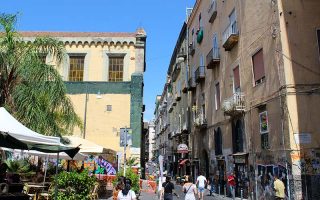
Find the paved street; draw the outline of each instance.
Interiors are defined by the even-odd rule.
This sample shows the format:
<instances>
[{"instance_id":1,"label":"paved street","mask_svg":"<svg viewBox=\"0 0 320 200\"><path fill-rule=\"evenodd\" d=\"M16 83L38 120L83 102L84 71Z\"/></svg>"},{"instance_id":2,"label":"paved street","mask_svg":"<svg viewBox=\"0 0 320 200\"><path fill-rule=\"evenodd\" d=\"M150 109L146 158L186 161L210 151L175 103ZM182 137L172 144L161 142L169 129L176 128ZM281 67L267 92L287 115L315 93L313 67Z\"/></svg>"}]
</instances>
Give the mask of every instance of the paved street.
<instances>
[{"instance_id":1,"label":"paved street","mask_svg":"<svg viewBox=\"0 0 320 200\"><path fill-rule=\"evenodd\" d=\"M142 200L158 200L158 195L153 193L142 192L139 199ZM207 190L206 189L204 199L202 200L231 200L231 198L226 197L217 195L213 196L208 196L209 191ZM175 185L176 189L176 191L180 197L181 198L176 198L178 197L174 196L173 200L182 200L184 199L184 195L182 191L182 187L179 185ZM107 200L112 200L112 197L111 197ZM240 198L235 198L238 200L240 200Z\"/></svg>"}]
</instances>

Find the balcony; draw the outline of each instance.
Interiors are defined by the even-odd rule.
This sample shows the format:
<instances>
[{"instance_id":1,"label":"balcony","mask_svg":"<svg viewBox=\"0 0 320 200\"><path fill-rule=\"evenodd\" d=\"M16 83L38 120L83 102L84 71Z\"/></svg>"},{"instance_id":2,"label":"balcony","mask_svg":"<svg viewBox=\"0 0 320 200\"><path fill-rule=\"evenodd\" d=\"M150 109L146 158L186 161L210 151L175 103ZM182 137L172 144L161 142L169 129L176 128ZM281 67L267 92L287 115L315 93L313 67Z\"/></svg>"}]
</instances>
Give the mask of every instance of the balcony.
<instances>
[{"instance_id":1,"label":"balcony","mask_svg":"<svg viewBox=\"0 0 320 200\"><path fill-rule=\"evenodd\" d=\"M186 53L183 49L182 51L180 51L177 55L178 58L182 58L186 59L187 57Z\"/></svg>"},{"instance_id":2,"label":"balcony","mask_svg":"<svg viewBox=\"0 0 320 200\"><path fill-rule=\"evenodd\" d=\"M206 129L207 127L207 121L204 116L203 114L198 114L195 119L194 123L195 127L197 127L201 129Z\"/></svg>"},{"instance_id":3,"label":"balcony","mask_svg":"<svg viewBox=\"0 0 320 200\"><path fill-rule=\"evenodd\" d=\"M176 99L174 99L172 105L175 106L177 105L177 103Z\"/></svg>"},{"instance_id":4,"label":"balcony","mask_svg":"<svg viewBox=\"0 0 320 200\"><path fill-rule=\"evenodd\" d=\"M181 132L183 133L187 133L188 131L188 129L187 122L185 121L182 126L182 128Z\"/></svg>"},{"instance_id":5,"label":"balcony","mask_svg":"<svg viewBox=\"0 0 320 200\"><path fill-rule=\"evenodd\" d=\"M213 1L210 6L208 10L208 13L210 17L209 20L210 23L213 23L216 18L217 14L217 5L216 1Z\"/></svg>"},{"instance_id":6,"label":"balcony","mask_svg":"<svg viewBox=\"0 0 320 200\"><path fill-rule=\"evenodd\" d=\"M212 69L217 66L219 65L220 61L220 57L219 48L212 48L206 57L207 69Z\"/></svg>"},{"instance_id":7,"label":"balcony","mask_svg":"<svg viewBox=\"0 0 320 200\"><path fill-rule=\"evenodd\" d=\"M202 80L206 79L205 78L205 67L203 66L199 66L197 70L195 72L195 81L198 83Z\"/></svg>"},{"instance_id":8,"label":"balcony","mask_svg":"<svg viewBox=\"0 0 320 200\"><path fill-rule=\"evenodd\" d=\"M187 93L188 89L188 84L186 80L184 81L183 82L182 87L182 91L183 93Z\"/></svg>"},{"instance_id":9,"label":"balcony","mask_svg":"<svg viewBox=\"0 0 320 200\"><path fill-rule=\"evenodd\" d=\"M224 47L226 51L231 51L232 48L238 43L239 37L239 33L237 25L237 21L233 21L235 22L230 23L223 33L223 47Z\"/></svg>"},{"instance_id":10,"label":"balcony","mask_svg":"<svg viewBox=\"0 0 320 200\"><path fill-rule=\"evenodd\" d=\"M190 43L189 46L189 55L193 56L195 52L195 47L193 43Z\"/></svg>"},{"instance_id":11,"label":"balcony","mask_svg":"<svg viewBox=\"0 0 320 200\"><path fill-rule=\"evenodd\" d=\"M168 100L167 106L168 104L167 109L170 114L173 110L173 100L174 99L170 98Z\"/></svg>"},{"instance_id":12,"label":"balcony","mask_svg":"<svg viewBox=\"0 0 320 200\"><path fill-rule=\"evenodd\" d=\"M234 116L235 116L239 115L243 113L245 109L245 97L243 93L237 92L238 93L234 93L233 96L225 100L224 101L222 106L223 112L224 110L225 115Z\"/></svg>"},{"instance_id":13,"label":"balcony","mask_svg":"<svg viewBox=\"0 0 320 200\"><path fill-rule=\"evenodd\" d=\"M197 88L196 87L195 77L190 77L189 79L188 90L191 91Z\"/></svg>"},{"instance_id":14,"label":"balcony","mask_svg":"<svg viewBox=\"0 0 320 200\"><path fill-rule=\"evenodd\" d=\"M175 64L175 66L172 73L172 81L175 82L180 72L181 68L180 64Z\"/></svg>"},{"instance_id":15,"label":"balcony","mask_svg":"<svg viewBox=\"0 0 320 200\"><path fill-rule=\"evenodd\" d=\"M180 101L181 99L181 95L180 91L175 94L175 99L176 101Z\"/></svg>"}]
</instances>

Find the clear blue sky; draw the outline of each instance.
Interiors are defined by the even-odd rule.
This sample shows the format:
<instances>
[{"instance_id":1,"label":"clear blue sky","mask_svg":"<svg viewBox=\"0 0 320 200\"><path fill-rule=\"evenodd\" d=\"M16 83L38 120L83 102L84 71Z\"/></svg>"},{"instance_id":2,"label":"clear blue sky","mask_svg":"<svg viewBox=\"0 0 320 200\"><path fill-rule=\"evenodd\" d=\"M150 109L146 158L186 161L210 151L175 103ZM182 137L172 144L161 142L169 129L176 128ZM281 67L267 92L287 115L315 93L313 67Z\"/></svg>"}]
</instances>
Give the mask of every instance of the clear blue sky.
<instances>
[{"instance_id":1,"label":"clear blue sky","mask_svg":"<svg viewBox=\"0 0 320 200\"><path fill-rule=\"evenodd\" d=\"M147 33L147 69L145 76L144 103L146 106L145 117L145 121L151 120L153 116L156 95L161 93L165 82L166 74L170 59L178 36L186 15L186 7L193 7L195 0L49 0L2 0L0 3L0 13L19 13L19 17L17 27L18 30L43 31L68 31L103 32L133 32L139 27L143 27Z\"/></svg>"}]
</instances>

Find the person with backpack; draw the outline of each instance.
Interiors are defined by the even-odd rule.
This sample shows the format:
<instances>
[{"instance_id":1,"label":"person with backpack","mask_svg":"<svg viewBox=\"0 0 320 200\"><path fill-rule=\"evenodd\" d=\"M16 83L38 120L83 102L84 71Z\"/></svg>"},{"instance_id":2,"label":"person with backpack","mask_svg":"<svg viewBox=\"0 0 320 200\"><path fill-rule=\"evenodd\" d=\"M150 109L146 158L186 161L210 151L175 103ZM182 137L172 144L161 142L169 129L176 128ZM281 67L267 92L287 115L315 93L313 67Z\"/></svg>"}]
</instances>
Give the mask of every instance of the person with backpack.
<instances>
[{"instance_id":1,"label":"person with backpack","mask_svg":"<svg viewBox=\"0 0 320 200\"><path fill-rule=\"evenodd\" d=\"M185 200L196 200L195 197L195 196L197 193L197 189L195 184L193 184L192 178L190 175L183 186L183 191L185 194Z\"/></svg>"},{"instance_id":2,"label":"person with backpack","mask_svg":"<svg viewBox=\"0 0 320 200\"><path fill-rule=\"evenodd\" d=\"M136 200L137 197L136 196L135 192L132 190L131 189L132 181L130 179L126 178L125 179L125 183L124 188L120 191L119 192L117 198L117 200Z\"/></svg>"},{"instance_id":3,"label":"person with backpack","mask_svg":"<svg viewBox=\"0 0 320 200\"><path fill-rule=\"evenodd\" d=\"M165 200L173 200L173 194L175 194L179 199L179 195L177 195L174 191L174 185L171 181L171 177L167 176L166 179L166 181L162 184L162 188L160 194L160 200L163 198Z\"/></svg>"}]
</instances>

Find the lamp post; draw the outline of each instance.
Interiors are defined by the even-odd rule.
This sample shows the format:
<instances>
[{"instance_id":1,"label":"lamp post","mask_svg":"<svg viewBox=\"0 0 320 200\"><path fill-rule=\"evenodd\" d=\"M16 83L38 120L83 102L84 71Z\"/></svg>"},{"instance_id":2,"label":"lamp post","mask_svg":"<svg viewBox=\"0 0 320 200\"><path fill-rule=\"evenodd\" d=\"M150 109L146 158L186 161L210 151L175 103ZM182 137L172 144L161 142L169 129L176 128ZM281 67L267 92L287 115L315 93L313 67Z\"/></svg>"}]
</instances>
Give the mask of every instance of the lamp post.
<instances>
[{"instance_id":1,"label":"lamp post","mask_svg":"<svg viewBox=\"0 0 320 200\"><path fill-rule=\"evenodd\" d=\"M126 153L127 139L127 127L125 127L124 134L124 172L123 176L126 177Z\"/></svg>"}]
</instances>

